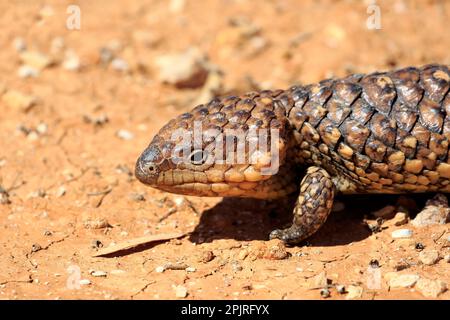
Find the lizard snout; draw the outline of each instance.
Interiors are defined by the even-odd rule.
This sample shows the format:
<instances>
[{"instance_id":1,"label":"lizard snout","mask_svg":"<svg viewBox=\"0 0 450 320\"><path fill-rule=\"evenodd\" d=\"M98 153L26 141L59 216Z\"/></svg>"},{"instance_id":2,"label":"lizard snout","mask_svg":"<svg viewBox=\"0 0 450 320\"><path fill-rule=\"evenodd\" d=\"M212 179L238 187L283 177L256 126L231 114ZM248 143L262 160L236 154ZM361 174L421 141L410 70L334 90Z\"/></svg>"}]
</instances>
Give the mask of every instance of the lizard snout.
<instances>
[{"instance_id":1,"label":"lizard snout","mask_svg":"<svg viewBox=\"0 0 450 320\"><path fill-rule=\"evenodd\" d=\"M160 172L158 164L161 162L161 158L162 156L160 150L155 146L149 146L141 155L138 159L136 163L135 170L135 175L138 180L145 184L150 185L156 185L157 180Z\"/></svg>"}]
</instances>

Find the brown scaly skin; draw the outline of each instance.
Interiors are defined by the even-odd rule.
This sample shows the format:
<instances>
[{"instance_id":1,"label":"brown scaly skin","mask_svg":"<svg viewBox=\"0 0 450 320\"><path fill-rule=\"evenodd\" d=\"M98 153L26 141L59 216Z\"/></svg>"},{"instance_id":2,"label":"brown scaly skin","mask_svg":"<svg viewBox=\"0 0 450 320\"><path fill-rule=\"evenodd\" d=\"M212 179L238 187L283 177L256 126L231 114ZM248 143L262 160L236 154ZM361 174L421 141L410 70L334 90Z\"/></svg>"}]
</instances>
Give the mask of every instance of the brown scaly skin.
<instances>
[{"instance_id":1,"label":"brown scaly skin","mask_svg":"<svg viewBox=\"0 0 450 320\"><path fill-rule=\"evenodd\" d=\"M450 129L450 71L447 65L428 65L421 68L407 68L396 71L363 75L353 75L337 80L325 80L317 84L305 86L295 86L287 90L254 92L238 97L229 97L214 100L174 119L161 129L137 161L136 176L142 183L173 193L203 196L227 196L250 197L266 199L282 197L294 192L299 192L292 225L289 229L273 231L270 236L291 243L298 243L316 232L325 221L331 209L335 191L345 194L366 193L450 192L450 162L449 151ZM193 161L187 159L181 163L173 163L172 150L178 141L171 141L171 134L180 127L192 132L194 120L201 121L203 130L213 128L220 132L232 128L240 128L247 135L251 128L279 130L279 139L267 142L270 150L276 147L280 155L279 171L271 175L262 175L262 169L267 166L267 157L271 158L272 153L267 153L256 161L247 153L243 164L217 164L213 161ZM196 146L195 152L204 151L208 160L218 157L211 145L217 134L206 136L201 146ZM300 193L298 184L305 169L307 170L300 185ZM224 159L230 155L225 152Z\"/></svg>"}]
</instances>

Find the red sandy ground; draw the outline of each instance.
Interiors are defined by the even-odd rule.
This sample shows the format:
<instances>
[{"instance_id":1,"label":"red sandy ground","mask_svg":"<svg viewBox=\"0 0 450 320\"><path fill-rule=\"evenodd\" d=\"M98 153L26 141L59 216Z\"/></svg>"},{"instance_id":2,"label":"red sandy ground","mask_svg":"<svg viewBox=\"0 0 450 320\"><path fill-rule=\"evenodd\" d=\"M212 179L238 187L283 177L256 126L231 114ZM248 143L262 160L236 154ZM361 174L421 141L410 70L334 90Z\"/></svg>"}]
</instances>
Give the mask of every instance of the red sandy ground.
<instances>
[{"instance_id":1,"label":"red sandy ground","mask_svg":"<svg viewBox=\"0 0 450 320\"><path fill-rule=\"evenodd\" d=\"M285 88L295 83L308 83L332 76L343 76L351 72L368 72L431 62L450 63L448 22L450 18L450 3L446 1L381 1L381 30L367 30L367 1L188 1L180 11L170 11L169 1L81 1L81 31L65 29L66 8L73 1L1 1L0 38L0 91L15 90L38 97L38 103L28 112L10 108L0 101L0 184L5 188L18 187L9 191L11 204L0 205L0 299L44 298L121 299L175 299L175 285L187 288L187 299L321 299L319 291L308 287L308 279L324 271L332 284L355 285L363 288L362 299L419 299L424 297L415 289L390 289L383 277L381 289L369 289L367 283L369 261L378 259L383 276L401 264L411 265L400 273L409 273L450 283L449 264L442 260L431 266L420 265L415 247L416 241L448 255L448 224L418 229L406 225L415 232L411 240L393 240L390 233L398 228L387 222L380 233L371 234L364 223L364 214L396 201L396 197L369 197L357 200L344 198L345 210L334 213L323 229L309 241L309 246L286 248L291 256L281 260L268 259L257 255L278 242L266 242L268 231L289 221L289 212L264 202L248 200L229 200L188 197L177 207L179 197L144 187L130 173L137 157L157 130L172 117L190 109L200 90L180 90L159 81L154 63L156 57L195 46L208 55L211 62L224 71L223 85L227 92L241 92L251 89L251 82L266 88ZM64 70L59 63L42 71L37 78L22 79L16 74L21 62L12 44L16 37L23 37L29 48L51 55L50 49L53 38L63 37L65 46L78 54L84 67L78 72ZM97 240L106 245L145 235L174 232L195 232L180 239L152 245L115 257L93 258L92 242ZM255 51L245 43L237 45L235 30L229 23L232 18L246 18L260 29L260 34L267 42L267 47ZM99 50L112 41L122 43L118 54L130 64L130 72L118 72L99 63ZM41 123L48 124L48 131L34 139L17 129L21 125L33 129ZM92 283L71 289L68 269L81 271L80 277ZM196 271L172 270L159 273L154 269L168 263L182 262ZM149 31L156 42L147 47L134 35L137 30ZM85 116L96 117L105 113L110 121L101 127L84 121ZM87 220L106 219L111 227L100 229L86 229ZM120 140L115 133L123 128L135 134L132 140ZM92 277L91 270L106 271L107 277ZM41 14L44 3L51 6L54 14ZM331 288L331 299L346 298ZM136 194L143 194L146 201L136 201ZM209 251L215 256L211 261L204 260ZM450 299L448 291L440 295L440 299ZM62 185L66 190L65 196L57 193ZM35 196L38 190L46 191L44 197ZM163 219L173 207L177 211Z\"/></svg>"}]
</instances>

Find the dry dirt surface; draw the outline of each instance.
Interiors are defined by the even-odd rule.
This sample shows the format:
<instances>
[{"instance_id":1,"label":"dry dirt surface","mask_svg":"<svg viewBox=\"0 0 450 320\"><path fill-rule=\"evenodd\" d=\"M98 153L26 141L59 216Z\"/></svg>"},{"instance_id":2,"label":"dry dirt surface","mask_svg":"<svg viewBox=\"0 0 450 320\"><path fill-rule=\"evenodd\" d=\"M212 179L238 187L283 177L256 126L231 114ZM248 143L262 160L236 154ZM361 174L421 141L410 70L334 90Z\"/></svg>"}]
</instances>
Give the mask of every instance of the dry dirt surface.
<instances>
[{"instance_id":1,"label":"dry dirt surface","mask_svg":"<svg viewBox=\"0 0 450 320\"><path fill-rule=\"evenodd\" d=\"M303 246L286 247L277 241L267 241L268 232L290 221L289 201L269 202L252 200L186 197L164 193L142 185L133 176L134 162L157 130L171 118L216 95L268 88L285 88L296 83L305 84L329 77L437 62L450 65L450 1L377 1L378 6L371 6L372 1L277 1L215 0L41 1L0 1L1 20L0 55L0 299L412 299L450 299L449 224L438 224L419 228L409 222L433 195L403 197L391 196L342 197L336 201L335 209L325 226ZM103 257L95 257L97 252L139 237L181 232L180 238L150 243ZM406 238L395 238L392 233L397 230ZM75 1L79 7L68 7Z\"/></svg>"}]
</instances>

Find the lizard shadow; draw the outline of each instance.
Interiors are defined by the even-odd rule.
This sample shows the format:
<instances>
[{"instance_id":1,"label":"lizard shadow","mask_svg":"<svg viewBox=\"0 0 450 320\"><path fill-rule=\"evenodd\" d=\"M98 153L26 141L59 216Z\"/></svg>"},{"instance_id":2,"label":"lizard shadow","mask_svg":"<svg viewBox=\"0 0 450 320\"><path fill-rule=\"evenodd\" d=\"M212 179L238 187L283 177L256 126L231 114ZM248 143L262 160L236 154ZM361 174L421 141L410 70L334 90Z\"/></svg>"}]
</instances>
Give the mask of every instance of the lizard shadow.
<instances>
[{"instance_id":1,"label":"lizard shadow","mask_svg":"<svg viewBox=\"0 0 450 320\"><path fill-rule=\"evenodd\" d=\"M290 226L292 218L292 209L295 203L295 197L290 197L285 199L270 201L254 199L236 198L225 198L215 206L203 213L197 226L190 236L190 240L195 243L210 242L220 239L232 239L240 241L267 240L270 232L275 229ZM344 245L363 240L370 236L372 233L364 218L375 222L376 218L369 214L388 205L395 205L400 195L353 195L351 196L339 196L335 199L344 204L344 209L340 211L331 213L327 221L317 233L299 245L322 246L331 246ZM431 194L421 194L417 195L408 195L408 198L412 198L416 204L416 208L422 208L426 200L432 198ZM417 209L412 209L412 215L416 213Z\"/></svg>"}]
</instances>

